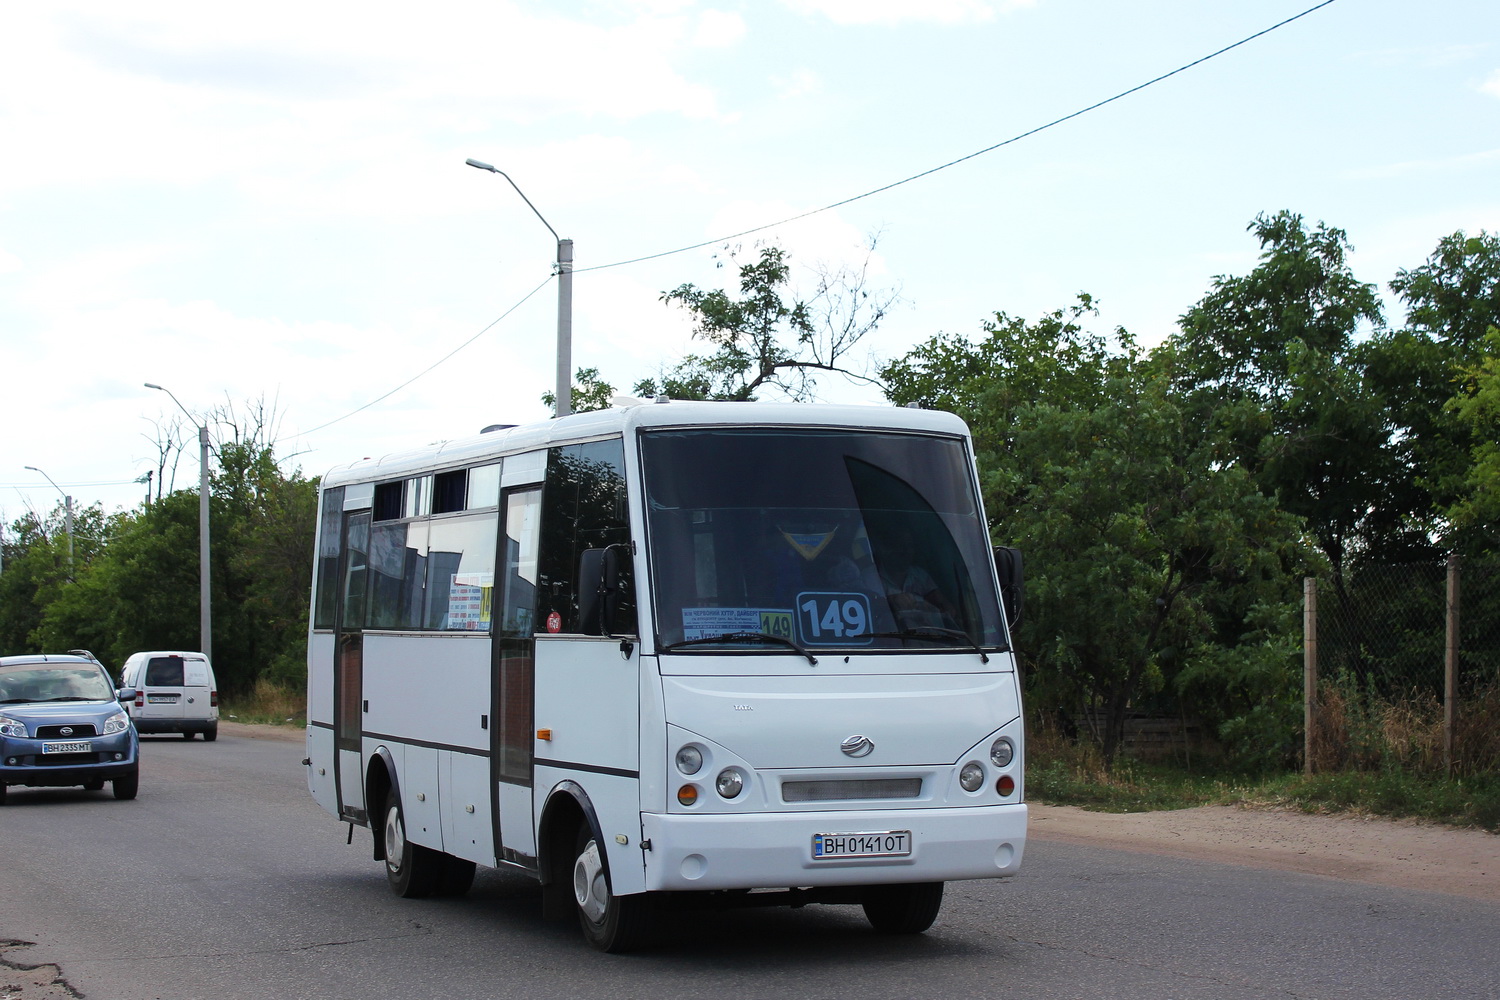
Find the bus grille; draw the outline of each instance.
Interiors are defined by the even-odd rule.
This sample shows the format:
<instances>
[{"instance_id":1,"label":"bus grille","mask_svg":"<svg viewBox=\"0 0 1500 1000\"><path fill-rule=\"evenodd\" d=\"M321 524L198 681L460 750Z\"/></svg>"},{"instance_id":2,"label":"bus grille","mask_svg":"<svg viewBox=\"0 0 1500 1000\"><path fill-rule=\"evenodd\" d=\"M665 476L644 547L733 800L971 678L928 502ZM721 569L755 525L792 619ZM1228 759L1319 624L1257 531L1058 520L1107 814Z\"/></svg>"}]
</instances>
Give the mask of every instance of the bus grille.
<instances>
[{"instance_id":1,"label":"bus grille","mask_svg":"<svg viewBox=\"0 0 1500 1000\"><path fill-rule=\"evenodd\" d=\"M783 802L838 801L874 799L894 799L917 798L921 793L922 779L913 778L869 779L852 779L809 781L789 781L782 784Z\"/></svg>"}]
</instances>

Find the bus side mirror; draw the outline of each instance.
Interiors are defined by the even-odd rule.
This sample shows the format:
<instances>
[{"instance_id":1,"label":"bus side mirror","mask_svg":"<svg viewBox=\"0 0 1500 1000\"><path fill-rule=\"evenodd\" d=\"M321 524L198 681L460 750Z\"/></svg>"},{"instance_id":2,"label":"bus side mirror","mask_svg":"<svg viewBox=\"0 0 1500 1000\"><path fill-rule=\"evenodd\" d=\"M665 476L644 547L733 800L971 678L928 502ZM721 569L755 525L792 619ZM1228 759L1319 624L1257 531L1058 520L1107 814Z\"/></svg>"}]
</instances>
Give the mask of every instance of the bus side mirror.
<instances>
[{"instance_id":1,"label":"bus side mirror","mask_svg":"<svg viewBox=\"0 0 1500 1000\"><path fill-rule=\"evenodd\" d=\"M625 546L617 544L600 549L586 549L580 556L578 597L580 614L580 631L588 635L609 635L620 603L620 585L621 563L629 557L622 554Z\"/></svg>"},{"instance_id":2,"label":"bus side mirror","mask_svg":"<svg viewBox=\"0 0 1500 1000\"><path fill-rule=\"evenodd\" d=\"M1014 631L1021 621L1024 602L1024 577L1021 550L1011 547L997 546L992 550L1001 589L1001 598L1010 629Z\"/></svg>"}]
</instances>

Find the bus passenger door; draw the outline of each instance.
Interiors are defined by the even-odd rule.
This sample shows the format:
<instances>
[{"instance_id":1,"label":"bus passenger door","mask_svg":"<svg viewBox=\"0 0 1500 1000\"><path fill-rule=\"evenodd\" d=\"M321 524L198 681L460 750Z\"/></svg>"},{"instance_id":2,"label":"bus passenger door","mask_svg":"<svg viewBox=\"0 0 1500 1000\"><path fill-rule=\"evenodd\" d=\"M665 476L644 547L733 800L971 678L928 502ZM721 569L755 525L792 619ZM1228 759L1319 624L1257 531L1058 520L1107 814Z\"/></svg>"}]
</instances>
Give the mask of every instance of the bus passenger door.
<instances>
[{"instance_id":1,"label":"bus passenger door","mask_svg":"<svg viewBox=\"0 0 1500 1000\"><path fill-rule=\"evenodd\" d=\"M495 625L496 678L493 713L498 722L491 759L497 853L503 860L529 867L536 865L537 852L532 808L533 758L533 697L535 670L535 620L537 597L541 502L540 486L509 490L502 497L503 524L498 565L500 570L499 611Z\"/></svg>"},{"instance_id":2,"label":"bus passenger door","mask_svg":"<svg viewBox=\"0 0 1500 1000\"><path fill-rule=\"evenodd\" d=\"M334 717L336 759L336 778L340 818L364 823L369 813L364 798L362 752L363 710L362 681L362 631L366 618L367 574L371 511L345 513L343 527L344 569L336 618Z\"/></svg>"}]
</instances>

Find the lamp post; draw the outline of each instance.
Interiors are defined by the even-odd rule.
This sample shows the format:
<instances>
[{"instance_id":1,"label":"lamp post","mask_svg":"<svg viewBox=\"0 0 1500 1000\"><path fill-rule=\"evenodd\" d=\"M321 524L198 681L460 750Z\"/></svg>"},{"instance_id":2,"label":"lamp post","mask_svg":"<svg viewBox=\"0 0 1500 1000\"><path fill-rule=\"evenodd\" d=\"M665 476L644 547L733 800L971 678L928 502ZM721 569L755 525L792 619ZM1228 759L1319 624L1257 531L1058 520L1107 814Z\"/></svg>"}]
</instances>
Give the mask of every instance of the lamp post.
<instances>
[{"instance_id":1,"label":"lamp post","mask_svg":"<svg viewBox=\"0 0 1500 1000\"><path fill-rule=\"evenodd\" d=\"M554 267L559 280L556 371L556 416L561 417L571 413L571 366L572 289L573 240L561 238L510 177L506 173L487 163L470 158L465 161L469 166L495 173L505 178L552 234L557 243L557 255Z\"/></svg>"},{"instance_id":2,"label":"lamp post","mask_svg":"<svg viewBox=\"0 0 1500 1000\"><path fill-rule=\"evenodd\" d=\"M146 388L165 392L198 429L200 449L200 492L199 510L200 532L200 617L201 651L212 662L212 615L211 592L209 492L209 435L206 423L200 425L196 419L170 390L154 383L143 383Z\"/></svg>"},{"instance_id":3,"label":"lamp post","mask_svg":"<svg viewBox=\"0 0 1500 1000\"><path fill-rule=\"evenodd\" d=\"M73 501L71 496L67 494L40 468L27 465L25 469L38 472L63 496L65 505L65 521L68 547L68 557L69 577L72 578L74 567L74 524Z\"/></svg>"}]
</instances>

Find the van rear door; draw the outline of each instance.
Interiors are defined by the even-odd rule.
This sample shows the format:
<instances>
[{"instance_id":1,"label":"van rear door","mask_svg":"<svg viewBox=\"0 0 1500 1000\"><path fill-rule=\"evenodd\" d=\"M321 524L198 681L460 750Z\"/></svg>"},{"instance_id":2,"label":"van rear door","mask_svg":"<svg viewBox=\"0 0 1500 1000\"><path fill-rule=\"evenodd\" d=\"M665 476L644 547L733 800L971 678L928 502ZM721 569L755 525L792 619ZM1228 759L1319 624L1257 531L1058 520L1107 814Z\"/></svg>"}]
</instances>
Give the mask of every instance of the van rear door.
<instances>
[{"instance_id":1,"label":"van rear door","mask_svg":"<svg viewBox=\"0 0 1500 1000\"><path fill-rule=\"evenodd\" d=\"M190 661L181 655L166 654L151 656L146 663L141 681L143 703L137 713L139 720L152 721L181 720L185 713L190 662L194 663L198 672L205 678L198 683L206 683L206 668L203 660Z\"/></svg>"}]
</instances>

